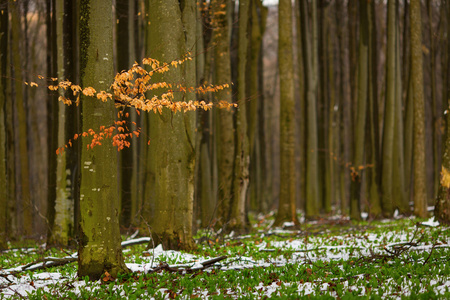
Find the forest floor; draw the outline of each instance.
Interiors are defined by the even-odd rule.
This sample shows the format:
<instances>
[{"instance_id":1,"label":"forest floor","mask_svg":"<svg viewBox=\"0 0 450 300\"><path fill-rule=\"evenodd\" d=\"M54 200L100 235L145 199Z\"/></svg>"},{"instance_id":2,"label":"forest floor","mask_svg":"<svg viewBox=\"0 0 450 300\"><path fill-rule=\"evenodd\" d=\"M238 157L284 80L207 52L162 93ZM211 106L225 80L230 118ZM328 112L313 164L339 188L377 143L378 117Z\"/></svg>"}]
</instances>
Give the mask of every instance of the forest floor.
<instances>
[{"instance_id":1,"label":"forest floor","mask_svg":"<svg viewBox=\"0 0 450 300\"><path fill-rule=\"evenodd\" d=\"M352 222L344 218L332 218L302 223L301 229L292 228L286 222L283 228L272 228L273 215L261 215L253 218L253 231L246 236L226 235L209 231L198 232L197 238L197 249L189 253L163 250L160 245L148 250L149 238L134 239L130 237L123 243L125 260L132 273L113 278L107 274L100 280L93 282L76 276L76 254L70 254L64 249L45 249L45 245L32 248L18 248L5 251L0 255L0 298L59 299L134 299L243 298L254 299L279 297L295 299L307 295L313 298L352 298L387 299L408 297L421 299L450 298L450 229L430 220L397 217L396 219L367 222ZM61 265L49 267L52 263Z\"/></svg>"}]
</instances>

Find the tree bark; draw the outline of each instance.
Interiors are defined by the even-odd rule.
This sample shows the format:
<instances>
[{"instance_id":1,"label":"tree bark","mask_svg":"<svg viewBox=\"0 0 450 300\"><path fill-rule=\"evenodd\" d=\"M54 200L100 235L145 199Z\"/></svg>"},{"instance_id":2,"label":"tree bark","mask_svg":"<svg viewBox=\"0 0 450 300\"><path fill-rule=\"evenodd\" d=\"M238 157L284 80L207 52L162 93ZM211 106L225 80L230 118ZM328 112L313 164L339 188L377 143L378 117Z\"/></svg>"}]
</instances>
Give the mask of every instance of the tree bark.
<instances>
[{"instance_id":1,"label":"tree bark","mask_svg":"<svg viewBox=\"0 0 450 300\"><path fill-rule=\"evenodd\" d=\"M292 4L290 0L281 0L279 3L279 41L278 50L280 83L280 196L277 215L273 226L282 225L284 221L294 222L297 226L299 222L296 216L295 196L296 186L295 175L294 134L295 119L294 112L295 108L294 91L293 47L292 18Z\"/></svg>"},{"instance_id":2,"label":"tree bark","mask_svg":"<svg viewBox=\"0 0 450 300\"><path fill-rule=\"evenodd\" d=\"M3 9L3 13L0 17L0 94L0 200L0 250L4 250L8 248L7 242L8 234L7 230L8 228L8 220L7 216L8 208L8 183L7 164L6 129L6 76L8 48L7 46L8 36L8 18L7 1L0 1L0 5Z\"/></svg>"},{"instance_id":3,"label":"tree bark","mask_svg":"<svg viewBox=\"0 0 450 300\"><path fill-rule=\"evenodd\" d=\"M234 155L235 151L234 139L233 112L228 110L221 109L217 113L217 126L216 124L218 138L216 147L217 151L218 187L218 197L217 224L218 228L226 226L229 219L229 213L231 209L231 197ZM231 2L228 0L222 0L213 2L213 26L214 58L215 68L214 70L215 84L223 84L231 82L230 49L229 14ZM229 90L222 90L214 93L215 99L226 101L230 103L233 101Z\"/></svg>"},{"instance_id":4,"label":"tree bark","mask_svg":"<svg viewBox=\"0 0 450 300\"><path fill-rule=\"evenodd\" d=\"M395 115L396 79L396 17L395 0L389 0L388 3L387 40L386 85L386 96L384 117L382 155L382 172L381 176L382 200L383 215L386 217L392 216L393 212L392 186L393 178L394 132L395 126L394 121Z\"/></svg>"},{"instance_id":5,"label":"tree bark","mask_svg":"<svg viewBox=\"0 0 450 300\"><path fill-rule=\"evenodd\" d=\"M306 198L305 207L306 217L310 218L317 217L319 213L320 200L318 170L318 147L317 128L316 85L312 60L311 40L309 30L309 22L307 5L307 1L302 1L300 8L301 12L301 21L302 29L301 33L302 37L303 57L303 61L307 76L305 76L306 110L307 133L306 140Z\"/></svg>"},{"instance_id":6,"label":"tree bark","mask_svg":"<svg viewBox=\"0 0 450 300\"><path fill-rule=\"evenodd\" d=\"M448 99L448 95L450 95L450 72L449 63L450 43L448 41L442 45L448 49L444 59L446 67L444 69L443 84L445 90L442 96L447 96L447 98L443 98L445 104L447 104L446 115L446 137L444 145L444 151L442 159L441 176L440 184L438 194L436 201L434 214L436 219L440 222L446 224L450 224L450 185L448 180L448 173L450 169L450 115L448 112L450 105L450 99ZM446 7L440 8L446 11L447 29L446 27L447 36L450 32L450 1L446 1ZM446 178L445 179L444 174L447 174Z\"/></svg>"},{"instance_id":7,"label":"tree bark","mask_svg":"<svg viewBox=\"0 0 450 300\"><path fill-rule=\"evenodd\" d=\"M21 231L21 236L28 238L32 236L34 232L33 227L33 213L34 207L33 200L30 193L30 187L29 164L28 141L27 118L25 108L25 102L23 89L22 60L20 46L21 32L19 6L19 3L15 1L9 0L9 6L11 13L11 34L12 61L14 68L14 87L16 108L17 112L19 139L18 143L20 160L20 192L19 207L21 207L20 216Z\"/></svg>"},{"instance_id":8,"label":"tree bark","mask_svg":"<svg viewBox=\"0 0 450 300\"><path fill-rule=\"evenodd\" d=\"M396 22L397 22L396 29L396 55L395 59L396 63L395 76L396 83L395 90L395 103L394 130L393 175L392 199L394 207L398 209L400 213L407 215L410 214L409 202L406 197L404 155L404 126L402 110L402 77L401 70L400 47L400 41L399 18L400 20L399 11L399 3L397 0L396 5L396 15L397 13Z\"/></svg>"},{"instance_id":9,"label":"tree bark","mask_svg":"<svg viewBox=\"0 0 450 300\"><path fill-rule=\"evenodd\" d=\"M165 249L179 249L190 250L193 246L192 230L194 185L195 149L195 112L177 113L164 109L161 114L149 114L149 130L150 142L147 165L149 178L145 193L144 210L144 216L150 225L151 234L156 243L161 243ZM194 44L196 30L194 21L196 10L195 4L192 0L181 3L174 1L150 0L148 13L150 23L148 30L146 56L165 62L181 58ZM195 60L186 62L178 68L172 68L160 76L153 76L153 80L190 87L195 86ZM191 93L174 93L174 101L186 101L195 99Z\"/></svg>"},{"instance_id":10,"label":"tree bark","mask_svg":"<svg viewBox=\"0 0 450 300\"><path fill-rule=\"evenodd\" d=\"M119 273L125 273L129 271L125 265L122 253L119 225L119 201L117 181L117 151L109 140L105 140L103 144L92 149L87 148L90 143L88 139L82 138L82 144L81 163L80 204L81 215L79 237L78 266L78 277L88 276L91 280L98 280L106 271L114 277ZM112 3L107 0L82 0L80 7L80 38L81 50L80 54L81 62L81 82L84 87L91 87L98 91L107 90L113 77ZM114 103L110 101L104 103L95 98L82 96L82 129L85 133L90 129L99 131L101 126L109 126L114 123L115 115Z\"/></svg>"},{"instance_id":11,"label":"tree bark","mask_svg":"<svg viewBox=\"0 0 450 300\"><path fill-rule=\"evenodd\" d=\"M367 102L368 88L368 53L369 41L368 4L365 0L360 3L360 32L358 62L358 100L354 142L354 154L352 170L352 179L350 197L350 217L355 220L359 220L361 217L361 189L362 173L364 169L364 152L365 134Z\"/></svg>"},{"instance_id":12,"label":"tree bark","mask_svg":"<svg viewBox=\"0 0 450 300\"><path fill-rule=\"evenodd\" d=\"M230 215L229 220L229 229L241 232L247 228L246 219L246 202L249 180L249 166L250 162L249 145L249 141L247 129L246 111L247 107L246 100L246 76L248 48L248 25L250 0L239 0L239 17L238 40L237 92L239 105L235 112L235 150L233 182L233 191Z\"/></svg>"},{"instance_id":13,"label":"tree bark","mask_svg":"<svg viewBox=\"0 0 450 300\"><path fill-rule=\"evenodd\" d=\"M54 158L56 163L55 176L55 191L52 195L53 199L49 198L48 217L50 225L47 240L47 245L62 245L66 246L73 242L74 234L74 213L76 181L74 176L77 169L78 160L76 156L77 148L68 147L63 153ZM73 55L73 35L72 18L73 18L71 1L57 1L55 8L56 24L57 63L58 79L62 81L67 79L74 80ZM55 148L48 150L53 153L59 145L64 145L77 131L77 123L73 113L76 107L68 107L59 100L54 108L56 112L57 119L54 121L53 127L57 128ZM61 96L69 96L64 94L64 90L60 89L59 92Z\"/></svg>"},{"instance_id":14,"label":"tree bark","mask_svg":"<svg viewBox=\"0 0 450 300\"><path fill-rule=\"evenodd\" d=\"M338 33L340 77L339 94L341 112L342 134L341 132L342 140L341 150L342 156L341 165L341 203L340 207L342 215L348 213L349 207L349 200L350 174L348 170L352 155L353 136L352 129L352 103L350 84L350 67L349 67L346 43L347 39L347 31L343 29L347 27L345 21L345 9L342 1L336 1L336 21Z\"/></svg>"},{"instance_id":15,"label":"tree bark","mask_svg":"<svg viewBox=\"0 0 450 300\"><path fill-rule=\"evenodd\" d=\"M413 193L414 205L414 215L424 218L428 216L427 209L426 176L425 159L425 116L423 74L422 39L422 29L420 0L411 0L410 5L410 22L411 26L410 30L411 48L411 65L412 87L414 106L413 154L414 172Z\"/></svg>"}]
</instances>

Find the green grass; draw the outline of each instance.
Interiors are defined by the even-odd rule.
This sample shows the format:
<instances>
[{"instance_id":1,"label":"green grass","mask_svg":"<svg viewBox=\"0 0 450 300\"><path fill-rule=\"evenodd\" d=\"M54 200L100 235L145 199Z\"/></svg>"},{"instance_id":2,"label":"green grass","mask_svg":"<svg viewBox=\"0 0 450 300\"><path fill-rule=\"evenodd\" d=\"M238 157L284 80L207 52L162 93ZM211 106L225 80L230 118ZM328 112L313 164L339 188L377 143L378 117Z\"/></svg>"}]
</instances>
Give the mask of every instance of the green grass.
<instances>
[{"instance_id":1,"label":"green grass","mask_svg":"<svg viewBox=\"0 0 450 300\"><path fill-rule=\"evenodd\" d=\"M324 220L302 224L302 230L290 231L273 230L267 227L272 217L258 219L255 216L253 230L246 238L222 236L210 232L207 239L188 255L177 252L166 252L161 256L153 257L152 252L147 250L147 245L136 245L126 248L124 256L127 263L149 264L153 259L156 264L164 262L170 264L195 263L192 261L225 255L229 256L213 268L188 272L171 272L164 270L150 274L136 273L121 275L113 281L101 281L93 282L76 278L76 263L44 270L22 272L14 281L23 281L23 286L30 287L26 297L32 299L92 299L193 298L197 297L219 299L229 298L250 299L272 297L292 299L308 294L310 298L331 299L338 297L342 299L364 298L369 299L393 298L432 299L450 298L450 230L446 227L427 227L416 223L422 220L413 219L352 223L344 220L338 221ZM60 249L36 249L9 251L0 255L0 264L4 269L28 263L45 256L63 257L68 254ZM58 273L62 276L60 280L40 280L39 274ZM18 286L3 282L0 286L0 297ZM199 239L209 232L203 231L195 237Z\"/></svg>"}]
</instances>

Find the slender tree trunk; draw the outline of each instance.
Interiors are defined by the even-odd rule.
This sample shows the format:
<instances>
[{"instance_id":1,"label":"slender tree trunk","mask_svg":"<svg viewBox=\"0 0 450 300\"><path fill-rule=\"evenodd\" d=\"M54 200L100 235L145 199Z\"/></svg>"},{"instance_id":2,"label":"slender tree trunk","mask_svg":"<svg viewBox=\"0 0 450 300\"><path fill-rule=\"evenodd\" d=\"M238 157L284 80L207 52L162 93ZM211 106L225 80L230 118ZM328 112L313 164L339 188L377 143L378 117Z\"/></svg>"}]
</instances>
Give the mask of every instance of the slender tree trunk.
<instances>
[{"instance_id":1,"label":"slender tree trunk","mask_svg":"<svg viewBox=\"0 0 450 300\"><path fill-rule=\"evenodd\" d=\"M327 24L328 29L326 34L328 46L326 55L327 54L329 90L328 121L328 133L327 131L328 139L328 150L326 153L328 176L327 174L326 194L324 208L324 212L328 214L332 212L332 208L337 198L338 185L336 185L337 166L338 148L338 141L337 136L339 133L337 129L338 120L338 114L335 108L337 104L336 98L334 57L333 56L334 49L331 36L332 32L331 33L332 24ZM330 22L327 13L326 18L323 22Z\"/></svg>"},{"instance_id":2,"label":"slender tree trunk","mask_svg":"<svg viewBox=\"0 0 450 300\"><path fill-rule=\"evenodd\" d=\"M406 85L408 86L407 93L405 98L404 129L404 152L405 172L404 170L405 178L405 182L406 187L406 198L408 202L411 200L412 190L413 186L412 182L413 176L412 177L413 167L413 163L412 159L413 155L413 120L414 106L412 86L412 74L410 73L407 80Z\"/></svg>"},{"instance_id":3,"label":"slender tree trunk","mask_svg":"<svg viewBox=\"0 0 450 300\"><path fill-rule=\"evenodd\" d=\"M318 217L320 200L318 172L318 149L317 126L316 90L316 84L314 80L314 71L312 61L311 40L309 30L309 21L306 1L300 1L302 2L300 7L302 28L301 35L302 35L303 61L307 76L305 76L306 108L307 126L306 149L306 200L305 204L306 218Z\"/></svg>"},{"instance_id":4,"label":"slender tree trunk","mask_svg":"<svg viewBox=\"0 0 450 300\"><path fill-rule=\"evenodd\" d=\"M414 173L413 193L414 201L414 214L419 217L425 218L427 214L426 172L425 163L425 115L424 98L422 44L422 29L420 0L412 0L410 1L411 47L411 66L412 88L414 103L414 136L413 151Z\"/></svg>"},{"instance_id":5,"label":"slender tree trunk","mask_svg":"<svg viewBox=\"0 0 450 300\"><path fill-rule=\"evenodd\" d=\"M121 172L119 173L120 183L119 189L121 192L120 196L121 200L120 221L122 226L129 227L131 224L133 215L132 214L132 188L131 184L134 180L138 170L133 169L134 151L136 144L128 148L126 146L120 153L120 166ZM117 36L116 40L117 62L117 71L128 70L134 62L130 56L133 52L131 45L130 37L134 34L129 31L129 19L134 17L134 15L129 16L129 9L133 1L117 1L116 6L116 20L117 24L116 28ZM132 122L130 114L136 111L132 108L125 108L123 119L130 124ZM124 116L128 112L128 117Z\"/></svg>"},{"instance_id":6,"label":"slender tree trunk","mask_svg":"<svg viewBox=\"0 0 450 300\"><path fill-rule=\"evenodd\" d=\"M261 187L259 203L259 211L263 212L267 212L272 199L272 185L273 179L271 175L272 174L272 170L270 166L271 162L270 151L270 147L268 144L269 133L265 129L268 122L265 116L267 108L266 100L264 96L264 77L263 56L262 54L264 45L262 41L262 37L266 29L266 24L268 12L268 8L262 5L262 1L256 1L259 9L261 38L260 48L258 60L258 93L259 97L258 116L258 124L259 148L261 160L260 161L260 165Z\"/></svg>"},{"instance_id":7,"label":"slender tree trunk","mask_svg":"<svg viewBox=\"0 0 450 300\"><path fill-rule=\"evenodd\" d=\"M306 110L305 87L305 69L303 63L303 55L302 46L301 27L300 0L295 0L295 7L296 31L297 35L296 39L297 43L296 47L298 68L296 73L298 80L298 94L299 99L296 105L296 112L298 115L296 118L297 125L298 149L296 149L296 158L298 162L296 173L297 185L296 207L299 208L305 206L306 188L306 179L304 175L306 174Z\"/></svg>"},{"instance_id":8,"label":"slender tree trunk","mask_svg":"<svg viewBox=\"0 0 450 300\"><path fill-rule=\"evenodd\" d=\"M366 116L368 93L368 52L369 41L368 4L365 0L360 3L360 29L358 71L358 102L356 119L354 155L352 171L351 197L350 200L350 217L355 220L359 220L361 217L361 189L362 173L364 169L364 153Z\"/></svg>"},{"instance_id":9,"label":"slender tree trunk","mask_svg":"<svg viewBox=\"0 0 450 300\"><path fill-rule=\"evenodd\" d=\"M349 74L350 85L351 109L352 107L351 114L352 121L351 124L356 121L356 113L358 98L358 87L357 89L358 81L358 52L357 41L358 25L361 26L358 21L358 2L362 5L361 1L355 0L349 0L347 5L348 17L348 46L349 50L348 54Z\"/></svg>"},{"instance_id":10,"label":"slender tree trunk","mask_svg":"<svg viewBox=\"0 0 450 300\"><path fill-rule=\"evenodd\" d=\"M261 0L251 0L250 8L249 31L250 34L248 59L247 64L246 89L246 96L250 101L246 101L247 123L247 128L249 143L250 160L251 162L249 170L250 174L249 179L249 197L250 209L257 210L261 203L261 191L263 174L261 174L261 156L260 141L258 136L259 130L257 126L259 122L258 111L261 102L262 96L259 92L259 64L261 53L262 40L263 30L259 7Z\"/></svg>"},{"instance_id":11,"label":"slender tree trunk","mask_svg":"<svg viewBox=\"0 0 450 300\"><path fill-rule=\"evenodd\" d=\"M438 124L438 116L437 105L437 101L436 70L436 51L435 34L433 28L433 7L431 0L426 0L428 15L429 38L430 40L429 50L430 60L430 75L431 83L430 81L431 99L432 105L431 109L432 127L432 133L433 131L432 140L433 175L432 179L433 187L432 192L433 190L432 197L434 198L436 197L439 184L440 172L440 159L439 154L440 138L440 132ZM445 5L442 2L441 5Z\"/></svg>"},{"instance_id":12,"label":"slender tree trunk","mask_svg":"<svg viewBox=\"0 0 450 300\"><path fill-rule=\"evenodd\" d=\"M450 113L445 114L446 120L446 137L444 145L444 150L442 158L442 162L441 177L438 195L436 201L434 214L436 219L445 224L450 224L450 182L449 178L450 162ZM444 45L444 51L447 47L446 53L443 58L444 65L443 72L443 103L447 105L447 111L450 104L450 100L447 95L450 95L450 68L449 64L450 42L447 40ZM441 7L446 18L446 31L447 37L450 32L450 1L447 0L444 7Z\"/></svg>"},{"instance_id":13,"label":"slender tree trunk","mask_svg":"<svg viewBox=\"0 0 450 300\"><path fill-rule=\"evenodd\" d=\"M22 61L20 46L21 34L19 3L11 0L9 2L9 8L11 12L12 59L12 62L14 66L14 75L15 81L14 87L16 108L17 112L18 123L19 141L18 141L20 161L20 188L21 194L19 202L19 207L21 207L21 212L22 236L26 238L34 234L33 225L33 215L34 205L30 193L30 186L28 146L27 120L25 108L25 102L23 90Z\"/></svg>"},{"instance_id":14,"label":"slender tree trunk","mask_svg":"<svg viewBox=\"0 0 450 300\"><path fill-rule=\"evenodd\" d=\"M119 201L117 181L117 151L108 139L101 146L97 146L92 149L87 149L90 141L82 138L80 201L81 216L79 233L78 274L81 278L87 276L92 280L97 280L106 272L115 277L119 273L124 273L129 271L125 265L122 253L119 225ZM113 64L112 5L110 1L104 0L82 0L80 7L80 38L81 50L80 54L81 62L81 82L84 87L91 87L98 91L107 90L113 77ZM90 97L82 97L82 131L86 132L91 129L96 131L100 131L100 126L107 126L113 123L115 118L114 102L110 101L105 103Z\"/></svg>"},{"instance_id":15,"label":"slender tree trunk","mask_svg":"<svg viewBox=\"0 0 450 300\"><path fill-rule=\"evenodd\" d=\"M328 200L327 196L330 191L329 181L329 167L327 158L329 154L328 143L328 131L327 133L329 119L327 113L328 109L329 93L327 65L326 55L327 47L326 34L327 28L326 21L327 15L324 0L317 0L318 4L313 4L312 9L317 9L318 5L318 17L314 20L312 20L313 30L313 34L315 29L314 27L317 26L318 36L317 59L318 65L316 69L318 73L316 76L317 78L317 98L318 120L318 147L320 150L318 154L319 162L319 174L323 174L319 178L320 204L320 212L325 212ZM312 15L314 18L314 11L312 11Z\"/></svg>"},{"instance_id":16,"label":"slender tree trunk","mask_svg":"<svg viewBox=\"0 0 450 300\"><path fill-rule=\"evenodd\" d=\"M394 129L395 113L396 79L396 50L396 17L395 0L388 0L387 42L386 85L386 96L384 118L383 137L381 187L382 189L382 206L384 216L388 217L393 214L393 196L392 192L393 174Z\"/></svg>"},{"instance_id":17,"label":"slender tree trunk","mask_svg":"<svg viewBox=\"0 0 450 300\"><path fill-rule=\"evenodd\" d=\"M47 131L48 135L47 139L48 151L47 155L48 165L47 183L48 187L47 202L47 210L48 228L47 239L50 243L50 245L54 244L53 233L56 213L55 208L57 188L56 184L57 168L57 157L55 152L58 147L58 126L54 126L58 123L58 109L59 111L58 97L56 93L48 91L47 112ZM47 77L51 78L57 76L57 38L55 0L46 0L46 26L47 48L46 46L47 55L46 59L47 65Z\"/></svg>"},{"instance_id":18,"label":"slender tree trunk","mask_svg":"<svg viewBox=\"0 0 450 300\"><path fill-rule=\"evenodd\" d=\"M211 147L213 143L211 120L211 111L205 111L199 110L197 117L197 132L202 134L197 134L196 151L196 183L194 213L196 213L195 219L200 219L201 223L201 228L207 228L212 224L216 202L214 191L214 185L212 155ZM211 30L205 13L196 21L197 37L197 63L196 70L197 84L202 84L206 82L210 82L212 50L210 47ZM198 95L199 100L211 101L211 95ZM207 11L206 2L202 1L201 6L202 11Z\"/></svg>"},{"instance_id":19,"label":"slender tree trunk","mask_svg":"<svg viewBox=\"0 0 450 300\"><path fill-rule=\"evenodd\" d=\"M342 140L342 155L340 176L341 178L341 203L340 207L342 215L348 213L349 203L350 172L348 170L352 155L353 136L352 129L352 106L350 82L350 67L349 67L346 43L347 37L347 31L343 29L347 27L345 21L345 9L342 1L336 1L336 23L338 32L339 54L340 78L339 92L340 106L342 107L341 112L342 134L341 132Z\"/></svg>"},{"instance_id":20,"label":"slender tree trunk","mask_svg":"<svg viewBox=\"0 0 450 300\"><path fill-rule=\"evenodd\" d=\"M379 130L378 113L379 115L378 102L378 74L377 70L378 66L378 53L376 17L375 2L371 2L369 8L369 69L367 123L366 125L367 131L366 155L367 159L366 163L367 167L366 172L366 178L368 186L368 198L369 218L375 218L381 216L380 191L380 151L379 138L380 140Z\"/></svg>"},{"instance_id":21,"label":"slender tree trunk","mask_svg":"<svg viewBox=\"0 0 450 300\"><path fill-rule=\"evenodd\" d=\"M235 118L235 149L233 187L233 191L229 223L229 228L233 230L241 231L247 227L246 220L246 211L245 206L249 181L249 142L247 129L246 110L246 74L248 47L248 24L250 0L239 0L239 17L238 40L238 55L237 78L237 95L240 106L236 109Z\"/></svg>"},{"instance_id":22,"label":"slender tree trunk","mask_svg":"<svg viewBox=\"0 0 450 300\"><path fill-rule=\"evenodd\" d=\"M54 177L55 183L54 191L48 193L53 197L49 197L48 216L50 226L47 238L48 245L68 245L73 242L74 232L74 191L75 187L74 172L76 172L77 161L73 159L77 150L71 147L56 157L52 156L55 160L56 166ZM71 1L58 1L55 6L56 27L57 61L58 79L62 81L67 79L74 80L72 46L73 40L72 13ZM71 111L77 108L69 108L59 100L54 108L57 118L54 122L53 127L57 129L55 138L56 142L50 150L48 151L54 153L58 145L64 145L68 140L72 138L76 127L76 122ZM59 94L64 97L64 90L60 88Z\"/></svg>"},{"instance_id":23,"label":"slender tree trunk","mask_svg":"<svg viewBox=\"0 0 450 300\"><path fill-rule=\"evenodd\" d=\"M395 96L394 137L393 164L393 180L392 195L393 205L403 214L410 215L409 203L406 197L405 178L404 169L405 171L404 160L404 126L402 110L402 79L401 70L400 47L400 41L399 18L400 20L399 11L399 3L397 0L396 5L396 15L397 13L396 22L397 22L396 29L396 53L395 62L396 66L395 73L396 80L395 91Z\"/></svg>"},{"instance_id":24,"label":"slender tree trunk","mask_svg":"<svg viewBox=\"0 0 450 300\"><path fill-rule=\"evenodd\" d=\"M233 115L232 111L224 110L217 111L217 158L218 180L218 208L217 212L218 226L221 227L226 226L229 218L229 213L231 209L231 197L234 155L235 151L233 129ZM213 16L214 20L213 39L214 43L215 83L220 84L231 83L230 50L229 13L231 1L227 0L222 0L213 2ZM229 90L223 90L215 93L215 99L231 102L231 95Z\"/></svg>"},{"instance_id":25,"label":"slender tree trunk","mask_svg":"<svg viewBox=\"0 0 450 300\"><path fill-rule=\"evenodd\" d=\"M0 200L0 250L4 250L8 248L7 242L8 234L8 220L7 216L8 208L8 181L7 166L6 161L7 163L6 131L7 133L6 122L6 77L8 46L7 48L8 34L8 22L7 1L3 0L0 3L4 13L0 17L0 94Z\"/></svg>"},{"instance_id":26,"label":"slender tree trunk","mask_svg":"<svg viewBox=\"0 0 450 300\"><path fill-rule=\"evenodd\" d=\"M17 197L18 195L16 187L17 170L15 166L16 164L16 146L14 127L14 121L16 113L14 110L15 105L12 90L13 87L12 72L11 64L12 58L11 34L6 35L8 44L6 52L0 52L6 54L6 78L6 87L5 85L6 99L10 99L6 103L5 109L6 127L6 149L7 199L7 224L9 225L8 234L11 240L20 238L20 228L18 220L19 218L19 213L17 209ZM9 9L5 9L6 19L6 23L9 17L7 13ZM1 59L5 59L3 55Z\"/></svg>"},{"instance_id":27,"label":"slender tree trunk","mask_svg":"<svg viewBox=\"0 0 450 300\"><path fill-rule=\"evenodd\" d=\"M292 222L300 224L296 216L295 197L296 184L295 177L294 133L295 120L294 113L295 108L294 91L293 47L292 18L292 4L290 0L281 0L279 3L279 40L278 51L279 63L280 85L280 198L278 208L278 212L275 221L274 226L282 225L286 221Z\"/></svg>"}]
</instances>

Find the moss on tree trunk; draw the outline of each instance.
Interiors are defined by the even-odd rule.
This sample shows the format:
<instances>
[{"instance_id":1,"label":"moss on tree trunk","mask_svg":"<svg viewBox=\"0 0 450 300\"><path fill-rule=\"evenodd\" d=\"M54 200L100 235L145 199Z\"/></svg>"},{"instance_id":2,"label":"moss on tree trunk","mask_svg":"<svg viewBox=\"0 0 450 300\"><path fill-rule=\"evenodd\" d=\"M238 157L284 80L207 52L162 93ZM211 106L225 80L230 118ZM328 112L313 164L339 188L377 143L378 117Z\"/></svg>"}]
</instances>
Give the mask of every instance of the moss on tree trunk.
<instances>
[{"instance_id":1,"label":"moss on tree trunk","mask_svg":"<svg viewBox=\"0 0 450 300\"><path fill-rule=\"evenodd\" d=\"M110 140L105 140L101 146L97 146L92 149L86 149L91 140L82 138L80 201L81 218L80 223L78 265L78 277L88 276L92 280L99 279L106 271L113 276L129 271L123 261L119 228L119 200L117 184L117 152ZM108 89L113 76L112 2L105 0L83 0L80 7L81 11L80 28L81 56L84 62L81 69L83 87L92 87L97 91ZM113 124L115 117L114 103L110 101L104 103L93 97L82 97L82 129L86 133L90 128L98 132L100 126L108 126Z\"/></svg>"},{"instance_id":2,"label":"moss on tree trunk","mask_svg":"<svg viewBox=\"0 0 450 300\"><path fill-rule=\"evenodd\" d=\"M195 116L194 112L182 113L174 113L168 110L163 110L161 114L149 114L149 127L150 145L148 149L148 184L146 188L144 206L144 215L150 226L152 237L166 249L191 249L193 245L192 232L195 152L194 148L195 136ZM194 23L196 10L192 0L186 1L181 4L177 1L151 0L148 13L150 22L147 40L147 51L146 55L162 62L168 62L180 58L194 45L192 33L195 37L196 28ZM159 76L154 76L153 80L176 84L180 84L187 87L195 85L195 61L190 61ZM195 100L195 95L189 94L175 93L173 101L182 101Z\"/></svg>"}]
</instances>

